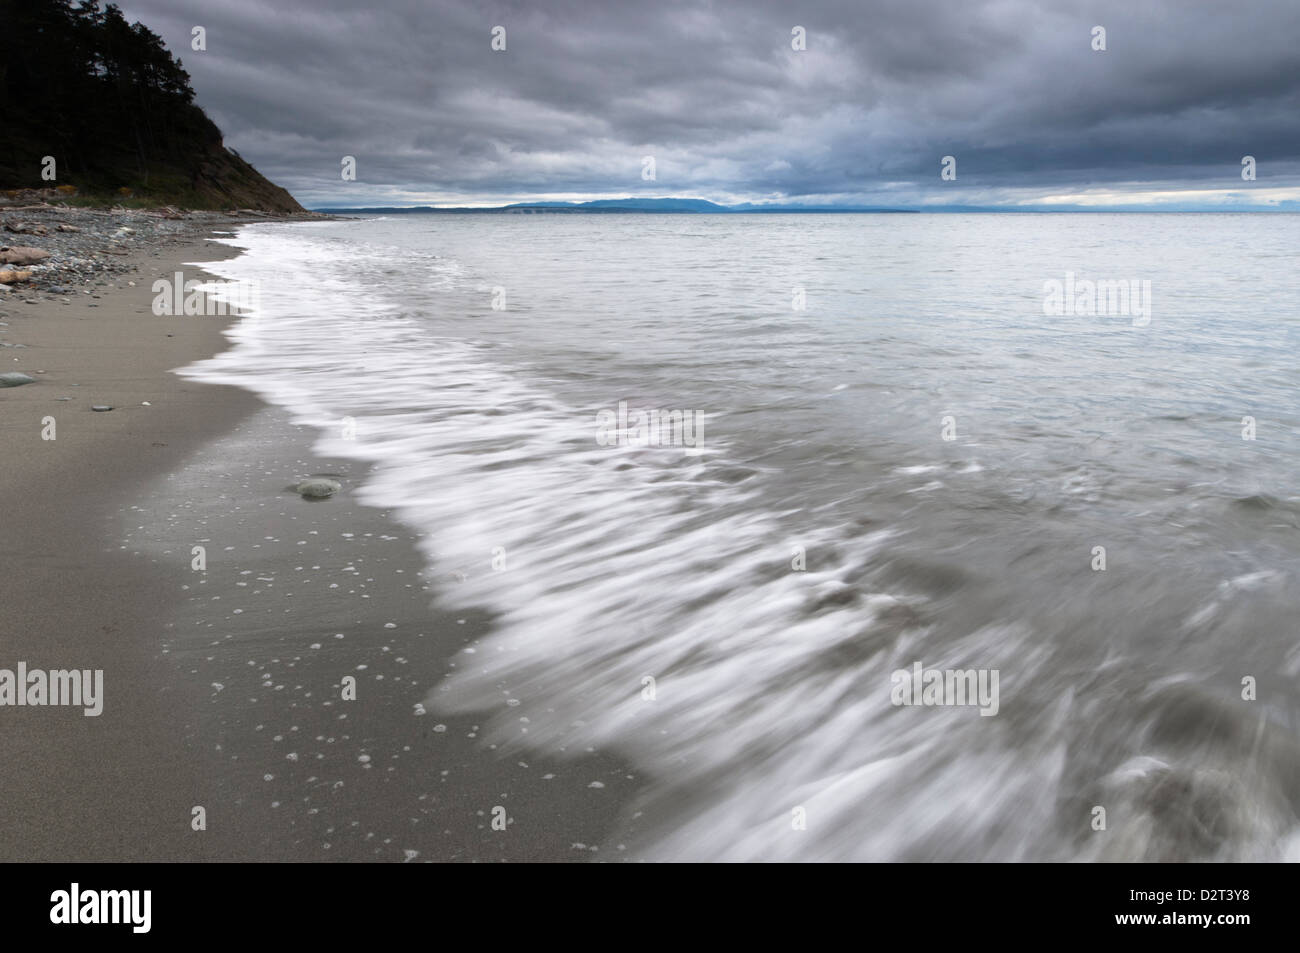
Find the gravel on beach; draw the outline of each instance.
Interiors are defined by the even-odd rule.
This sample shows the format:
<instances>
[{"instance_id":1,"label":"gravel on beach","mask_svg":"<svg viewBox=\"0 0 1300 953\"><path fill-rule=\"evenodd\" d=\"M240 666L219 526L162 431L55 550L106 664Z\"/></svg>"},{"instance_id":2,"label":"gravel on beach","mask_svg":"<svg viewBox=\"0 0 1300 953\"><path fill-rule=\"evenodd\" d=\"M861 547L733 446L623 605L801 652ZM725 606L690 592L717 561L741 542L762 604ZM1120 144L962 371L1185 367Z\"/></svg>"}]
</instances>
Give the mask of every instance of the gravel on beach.
<instances>
[{"instance_id":1,"label":"gravel on beach","mask_svg":"<svg viewBox=\"0 0 1300 953\"><path fill-rule=\"evenodd\" d=\"M234 212L184 211L169 207L151 209L89 208L42 204L21 206L0 206L0 249L13 247L36 248L49 252L49 257L20 268L31 273L31 278L0 289L0 318L6 303L65 299L73 295L97 295L113 277L137 273L141 253L206 237L225 228L259 220L310 219L327 217L315 212L289 217L246 210Z\"/></svg>"}]
</instances>

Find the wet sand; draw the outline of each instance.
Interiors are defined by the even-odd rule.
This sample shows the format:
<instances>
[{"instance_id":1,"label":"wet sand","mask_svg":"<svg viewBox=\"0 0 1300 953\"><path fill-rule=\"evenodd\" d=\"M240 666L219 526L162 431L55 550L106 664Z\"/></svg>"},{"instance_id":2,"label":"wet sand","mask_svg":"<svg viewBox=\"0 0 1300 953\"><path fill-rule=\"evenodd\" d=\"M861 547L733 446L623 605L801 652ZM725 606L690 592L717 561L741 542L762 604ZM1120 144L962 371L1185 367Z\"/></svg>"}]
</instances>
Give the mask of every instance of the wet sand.
<instances>
[{"instance_id":1,"label":"wet sand","mask_svg":"<svg viewBox=\"0 0 1300 953\"><path fill-rule=\"evenodd\" d=\"M104 711L87 718L80 708L0 707L0 860L607 860L628 858L612 831L635 834L634 793L641 782L622 764L597 752L557 752L552 760L492 749L479 739L474 718L446 718L418 707L454 664L450 658L482 635L491 620L463 613L447 617L429 608L434 587L456 581L427 579L410 532L351 496L365 470L357 463L313 457L313 434L242 390L188 382L169 371L224 348L225 317L155 317L150 283L198 261L232 254L226 246L197 242L143 255L138 274L123 276L99 298L68 294L71 303L5 301L6 323L0 362L37 378L37 383L0 391L0 493L5 501L5 544L0 553L0 667L104 669ZM331 500L311 503L286 490L298 478L333 473L345 488ZM56 440L42 440L48 417L55 418ZM193 546L204 546L206 566L196 569ZM343 698L346 677L355 678L355 698ZM494 815L508 818L505 831L493 829Z\"/></svg>"}]
</instances>

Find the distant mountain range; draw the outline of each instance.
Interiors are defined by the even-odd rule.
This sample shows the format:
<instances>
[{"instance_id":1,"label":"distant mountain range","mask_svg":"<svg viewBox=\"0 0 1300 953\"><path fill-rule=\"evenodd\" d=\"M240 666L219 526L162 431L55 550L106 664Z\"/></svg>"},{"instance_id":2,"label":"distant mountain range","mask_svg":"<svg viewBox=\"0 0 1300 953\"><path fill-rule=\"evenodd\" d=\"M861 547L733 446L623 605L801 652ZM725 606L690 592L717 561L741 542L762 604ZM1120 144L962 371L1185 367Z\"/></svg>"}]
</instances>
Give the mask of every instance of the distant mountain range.
<instances>
[{"instance_id":1,"label":"distant mountain range","mask_svg":"<svg viewBox=\"0 0 1300 953\"><path fill-rule=\"evenodd\" d=\"M876 207L822 207L787 205L767 205L747 204L727 206L700 199L658 198L633 198L629 199L607 199L576 203L572 202L528 202L488 208L459 207L455 208L425 206L411 207L320 207L316 211L340 214L392 214L463 213L517 214L634 212L673 213L904 213L917 210Z\"/></svg>"},{"instance_id":2,"label":"distant mountain range","mask_svg":"<svg viewBox=\"0 0 1300 953\"><path fill-rule=\"evenodd\" d=\"M1192 205L1153 205L1149 204L1114 207L1097 207L1062 205L1042 206L1020 206L934 205L908 208L857 206L821 206L778 204L753 204L723 205L701 199L673 198L627 198L574 202L528 202L495 207L317 207L314 211L338 214L427 214L450 213L515 214L558 214L624 213L628 212L697 214L794 213L838 214L845 213L1025 213L1081 212L1104 213L1137 212L1187 212L1300 211L1300 205L1289 200L1272 207L1236 207L1210 208Z\"/></svg>"}]
</instances>

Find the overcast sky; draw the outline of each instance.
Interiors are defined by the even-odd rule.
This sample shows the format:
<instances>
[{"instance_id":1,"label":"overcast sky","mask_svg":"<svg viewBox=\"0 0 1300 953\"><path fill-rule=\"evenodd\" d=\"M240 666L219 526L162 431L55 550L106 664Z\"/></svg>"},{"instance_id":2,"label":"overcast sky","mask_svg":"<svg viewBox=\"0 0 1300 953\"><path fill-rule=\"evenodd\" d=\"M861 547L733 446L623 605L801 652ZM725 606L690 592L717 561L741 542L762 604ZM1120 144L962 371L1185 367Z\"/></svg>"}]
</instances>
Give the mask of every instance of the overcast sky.
<instances>
[{"instance_id":1,"label":"overcast sky","mask_svg":"<svg viewBox=\"0 0 1300 953\"><path fill-rule=\"evenodd\" d=\"M458 0L127 0L123 13L160 33L191 74L198 99L236 150L305 205L495 205L513 201L650 195L702 197L721 202L769 201L876 205L1172 203L1300 207L1300 3L1295 0L758 0L742 3L594 0L511 2ZM956 181L941 181L941 159L956 157ZM1257 159L1257 181L1242 180L1242 156ZM205 27L207 51L191 50L192 27ZM356 182L341 179L344 155L356 157ZM1093 51L1093 27L1105 27L1106 51ZM505 51L491 49L495 26L505 27ZM791 48L796 25L806 30L806 51ZM655 180L642 179L645 156L655 158Z\"/></svg>"}]
</instances>

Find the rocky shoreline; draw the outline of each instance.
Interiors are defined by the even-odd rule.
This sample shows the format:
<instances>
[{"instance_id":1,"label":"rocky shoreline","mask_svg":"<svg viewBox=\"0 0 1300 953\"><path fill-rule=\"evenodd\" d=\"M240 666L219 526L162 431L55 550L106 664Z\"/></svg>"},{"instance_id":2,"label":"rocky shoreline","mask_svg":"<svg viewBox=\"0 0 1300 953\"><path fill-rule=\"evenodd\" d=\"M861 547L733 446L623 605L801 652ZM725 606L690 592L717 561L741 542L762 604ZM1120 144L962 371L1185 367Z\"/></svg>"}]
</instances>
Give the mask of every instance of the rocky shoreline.
<instances>
[{"instance_id":1,"label":"rocky shoreline","mask_svg":"<svg viewBox=\"0 0 1300 953\"><path fill-rule=\"evenodd\" d=\"M42 203L33 205L0 207L0 320L5 316L5 305L22 301L31 305L43 301L70 300L73 295L95 296L115 277L138 272L140 252L194 241L226 227L262 220L302 220L330 218L322 213L275 215L248 209L228 212L186 211L170 207L146 209L74 207Z\"/></svg>"}]
</instances>

